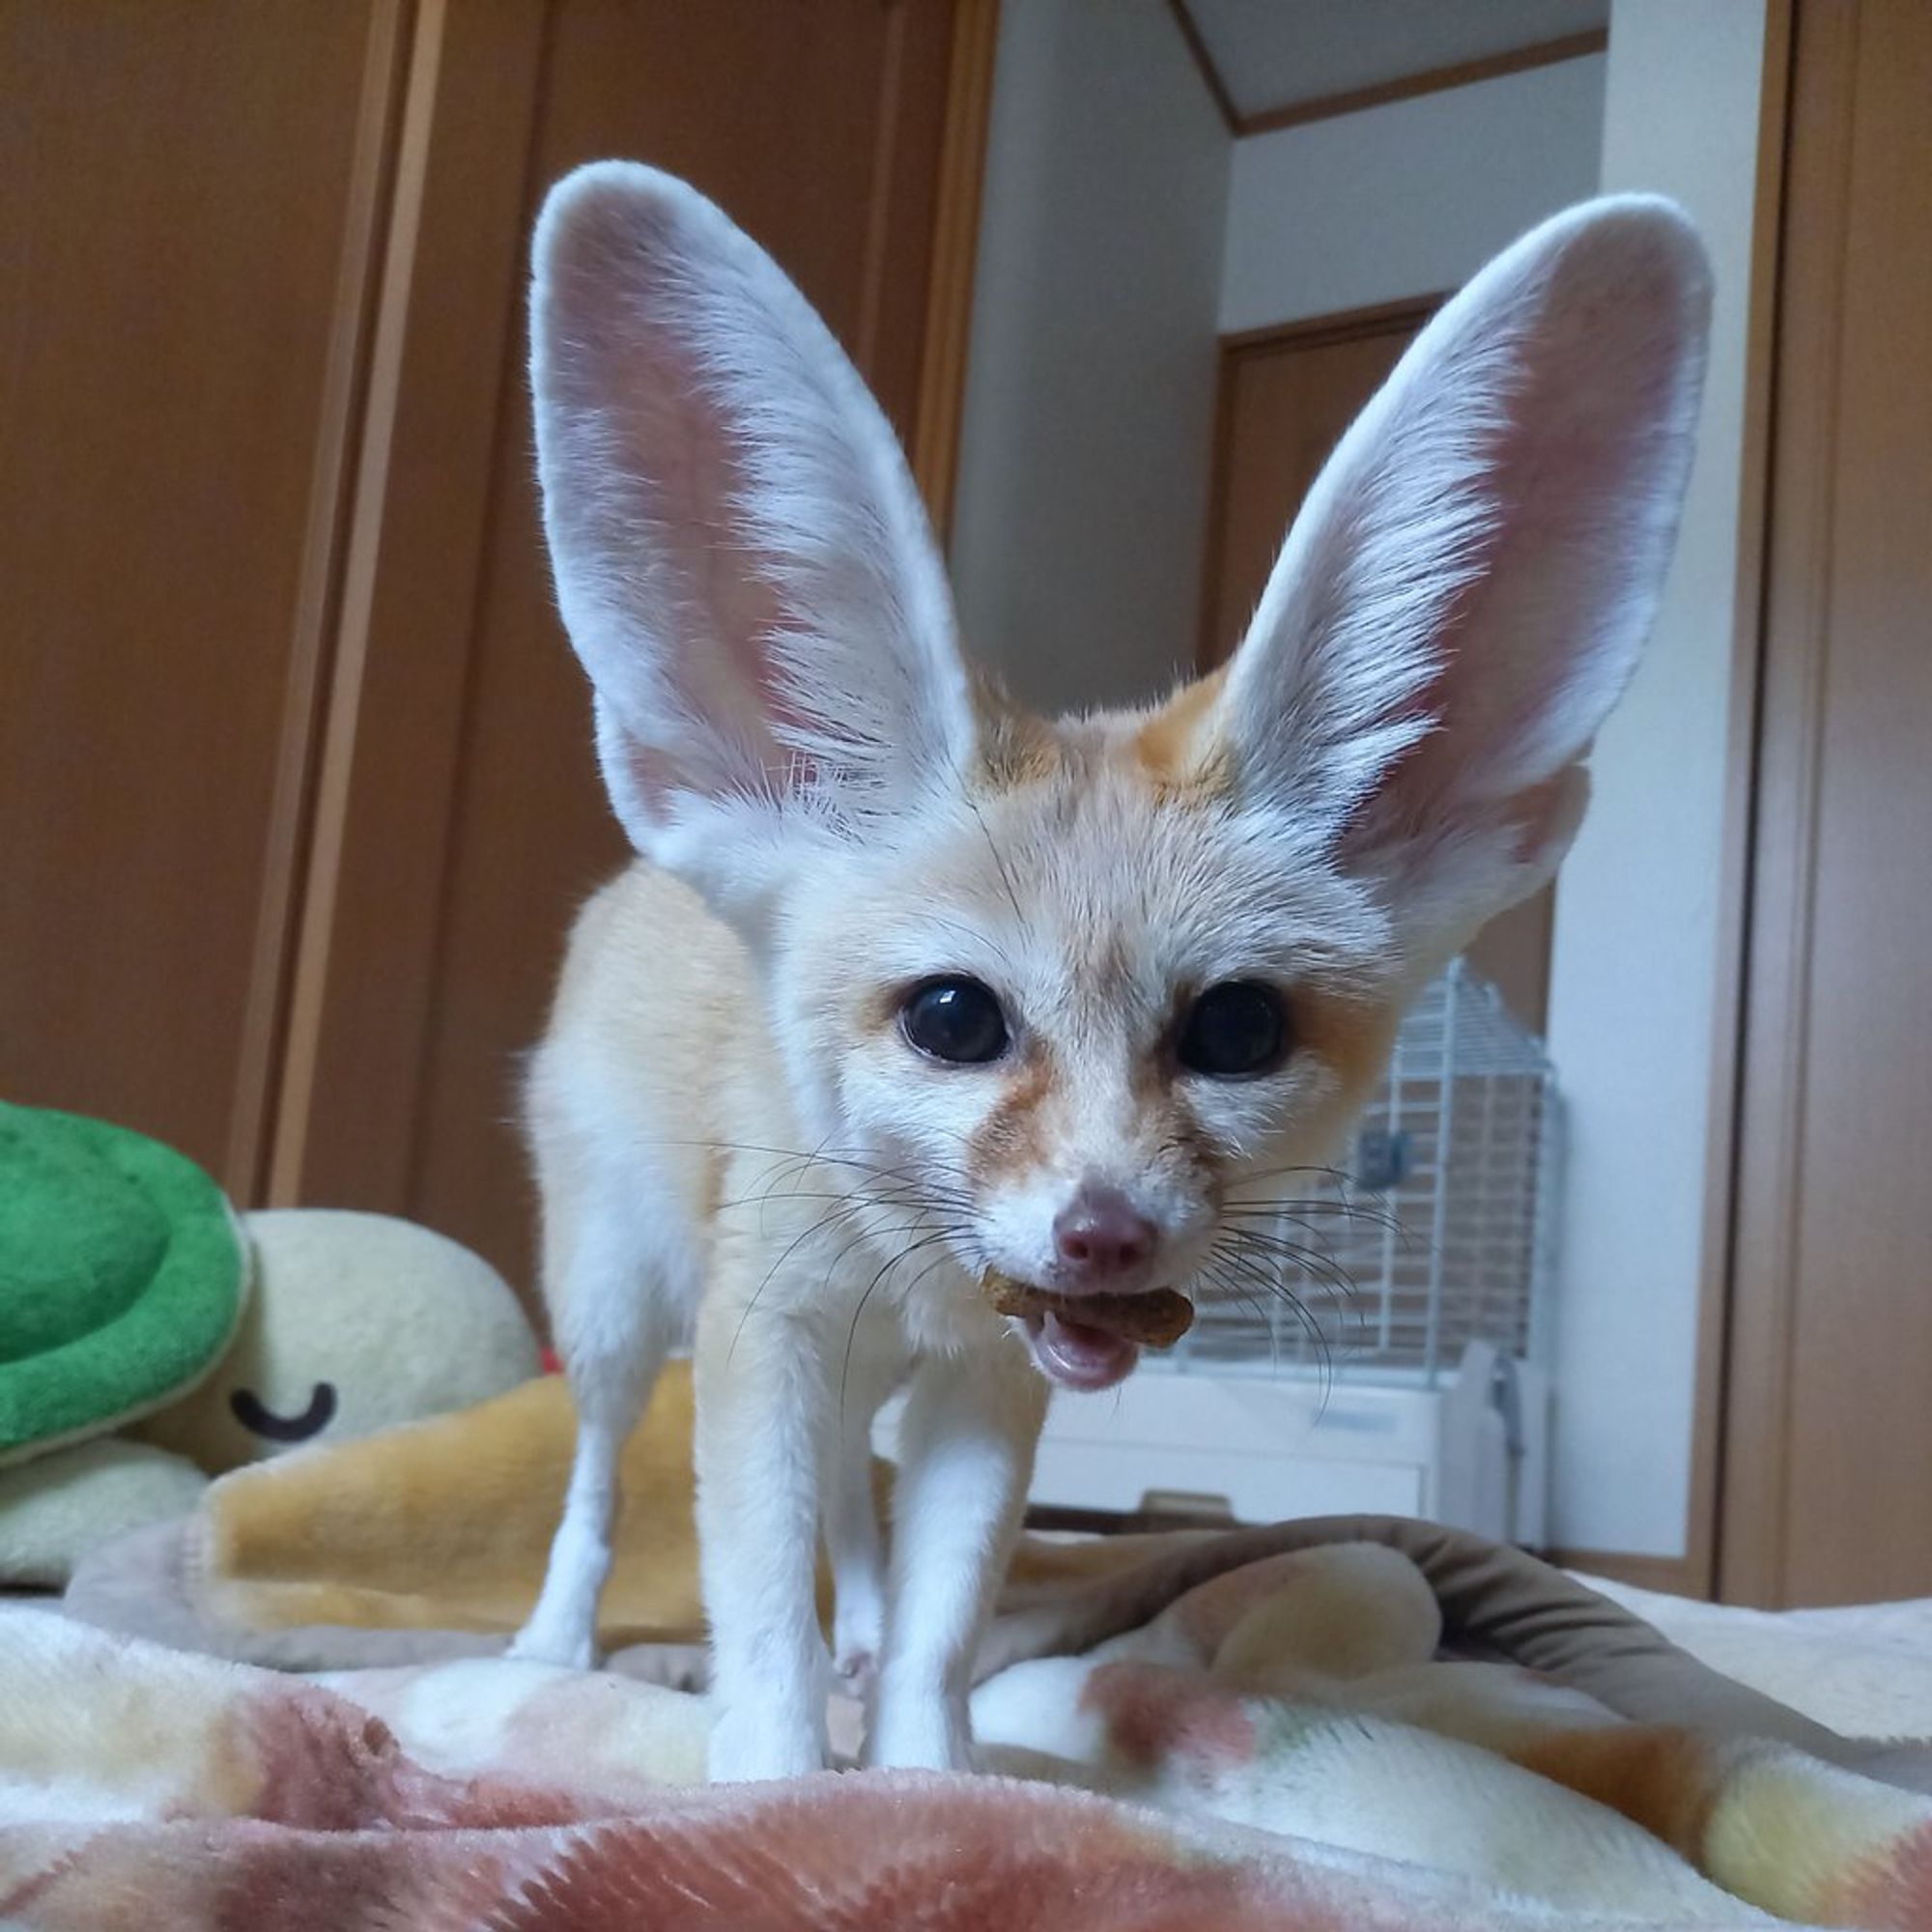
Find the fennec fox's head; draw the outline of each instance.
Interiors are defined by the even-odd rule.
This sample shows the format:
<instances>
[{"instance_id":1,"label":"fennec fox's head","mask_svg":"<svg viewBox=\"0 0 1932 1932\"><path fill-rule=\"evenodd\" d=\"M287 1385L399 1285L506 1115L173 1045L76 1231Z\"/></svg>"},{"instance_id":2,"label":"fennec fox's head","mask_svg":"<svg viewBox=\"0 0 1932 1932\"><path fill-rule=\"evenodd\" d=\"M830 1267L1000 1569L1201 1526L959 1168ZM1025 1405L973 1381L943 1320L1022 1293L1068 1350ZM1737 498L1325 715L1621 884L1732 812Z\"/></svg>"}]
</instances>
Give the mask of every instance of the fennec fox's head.
<instances>
[{"instance_id":1,"label":"fennec fox's head","mask_svg":"<svg viewBox=\"0 0 1932 1932\"><path fill-rule=\"evenodd\" d=\"M1551 220L1498 259L1437 316L1334 453L1293 527L1231 667L1151 710L1045 722L1016 710L963 663L942 563L897 443L860 379L804 298L760 249L690 186L640 166L606 162L577 172L553 191L536 235L532 362L546 525L565 625L594 685L598 753L615 810L641 854L693 883L748 942L763 1000L743 1021L776 1039L805 1135L881 1203L887 1246L928 1236L964 1270L909 1266L890 1293L962 1300L986 1269L1062 1296L1213 1288L1218 1242L1297 1165L1321 1160L1377 1078L1404 1003L1483 923L1548 879L1580 819L1590 741L1633 668L1666 566L1691 450L1709 300L1703 251L1679 213L1656 199L1600 200ZM1023 1321L1040 1368L1065 1385L1102 1387L1133 1366L1135 1348L1106 1326L1068 1319L1065 1302Z\"/></svg>"}]
</instances>

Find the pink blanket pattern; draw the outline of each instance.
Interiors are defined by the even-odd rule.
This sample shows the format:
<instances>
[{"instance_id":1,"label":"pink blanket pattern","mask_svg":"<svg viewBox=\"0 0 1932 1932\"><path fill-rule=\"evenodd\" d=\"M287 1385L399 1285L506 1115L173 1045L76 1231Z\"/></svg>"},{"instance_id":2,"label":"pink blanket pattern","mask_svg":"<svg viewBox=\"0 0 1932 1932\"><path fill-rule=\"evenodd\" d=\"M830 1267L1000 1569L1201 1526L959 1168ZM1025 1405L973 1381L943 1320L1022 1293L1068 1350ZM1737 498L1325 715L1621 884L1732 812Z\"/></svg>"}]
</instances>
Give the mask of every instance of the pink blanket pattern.
<instances>
[{"instance_id":1,"label":"pink blanket pattern","mask_svg":"<svg viewBox=\"0 0 1932 1932\"><path fill-rule=\"evenodd\" d=\"M272 1932L402 1928L615 1932L617 1928L996 1928L1001 1932L1225 1927L1394 1932L1648 1925L1737 1927L1770 1922L1932 1928L1932 1801L1815 1762L1788 1747L1701 1739L1627 1724L1512 1670L1397 1660L1402 1593L1359 1565L1254 1566L1183 1598L1163 1617L1085 1656L1018 1664L983 1688L978 1714L993 1760L1033 1774L1022 1779L830 1773L785 1785L710 1791L693 1781L704 1744L702 1701L654 1687L485 1660L302 1681L113 1637L43 1611L11 1614L0 1661L0 1922L54 1932L215 1926Z\"/></svg>"},{"instance_id":2,"label":"pink blanket pattern","mask_svg":"<svg viewBox=\"0 0 1932 1932\"><path fill-rule=\"evenodd\" d=\"M686 1788L607 1799L592 1780L571 1790L496 1776L443 1776L412 1760L384 1722L343 1697L289 1679L170 1653L36 1615L21 1618L5 1674L18 1693L1 1726L0 1919L9 1925L110 1932L163 1926L246 1926L250 1932L481 1927L530 1932L667 1926L768 1927L1094 1928L1396 1926L1425 1921L1388 1913L1411 1880L1348 1861L1304 1860L1227 1832L1200 1831L1093 1797L998 1779L826 1774L789 1785L726 1791ZM1473 1888L1461 1902L1429 1887L1431 1925L1509 1925ZM528 1680L528 1695L506 1706L518 1722L570 1688L553 1672L491 1665ZM443 1670L384 1674L430 1682Z\"/></svg>"}]
</instances>

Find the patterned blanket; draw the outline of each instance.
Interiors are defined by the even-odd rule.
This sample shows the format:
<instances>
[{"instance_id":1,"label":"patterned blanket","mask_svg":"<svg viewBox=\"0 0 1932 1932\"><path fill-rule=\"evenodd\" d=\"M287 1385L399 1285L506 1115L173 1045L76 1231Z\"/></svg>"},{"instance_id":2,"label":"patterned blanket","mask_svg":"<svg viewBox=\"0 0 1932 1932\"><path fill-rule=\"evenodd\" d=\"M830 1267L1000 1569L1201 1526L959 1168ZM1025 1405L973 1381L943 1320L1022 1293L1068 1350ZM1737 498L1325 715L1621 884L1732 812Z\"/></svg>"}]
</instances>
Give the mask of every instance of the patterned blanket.
<instances>
[{"instance_id":1,"label":"patterned blanket","mask_svg":"<svg viewBox=\"0 0 1932 1932\"><path fill-rule=\"evenodd\" d=\"M1932 1797L1854 1770L1855 1747L1791 1720L1674 1726L1619 1713L1578 1685L1512 1663L1442 1660L1442 1587L1399 1549L1372 1542L1282 1550L1234 1564L1189 1558L1165 1606L1072 1654L1023 1654L985 1676L974 1714L989 1775L948 1778L858 1772L725 1791L702 1788L703 1700L659 1685L479 1659L296 1677L157 1647L45 1611L12 1609L0 1625L0 1924L104 1932L208 1926L284 1932L408 1927L590 1932L634 1928L1338 1928L1343 1932L1626 1925L1932 1927Z\"/></svg>"}]
</instances>

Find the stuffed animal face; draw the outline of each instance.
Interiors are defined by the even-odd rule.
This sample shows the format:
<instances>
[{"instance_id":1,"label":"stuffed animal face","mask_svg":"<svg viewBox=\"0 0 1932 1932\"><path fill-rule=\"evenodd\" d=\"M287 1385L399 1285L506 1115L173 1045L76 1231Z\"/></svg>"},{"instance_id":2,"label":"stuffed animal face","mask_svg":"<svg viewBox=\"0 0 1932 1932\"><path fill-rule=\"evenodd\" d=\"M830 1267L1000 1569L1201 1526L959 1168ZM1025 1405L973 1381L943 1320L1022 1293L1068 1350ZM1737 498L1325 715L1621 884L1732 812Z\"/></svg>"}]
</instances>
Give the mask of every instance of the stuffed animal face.
<instances>
[{"instance_id":1,"label":"stuffed animal face","mask_svg":"<svg viewBox=\"0 0 1932 1932\"><path fill-rule=\"evenodd\" d=\"M412 1224L379 1215L302 1209L260 1211L242 1217L254 1257L254 1290L230 1349L194 1391L129 1432L216 1473L313 1442L355 1436L483 1402L540 1372L531 1329L510 1289L487 1264L454 1242Z\"/></svg>"}]
</instances>

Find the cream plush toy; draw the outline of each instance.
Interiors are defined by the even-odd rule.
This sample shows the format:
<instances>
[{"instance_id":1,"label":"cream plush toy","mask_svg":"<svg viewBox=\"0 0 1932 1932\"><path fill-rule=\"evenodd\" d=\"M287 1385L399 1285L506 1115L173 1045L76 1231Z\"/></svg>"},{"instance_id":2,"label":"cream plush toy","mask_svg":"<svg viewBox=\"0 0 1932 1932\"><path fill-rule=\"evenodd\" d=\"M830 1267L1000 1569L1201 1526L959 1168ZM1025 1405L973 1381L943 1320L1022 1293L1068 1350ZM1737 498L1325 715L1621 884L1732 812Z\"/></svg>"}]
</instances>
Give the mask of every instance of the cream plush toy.
<instances>
[{"instance_id":1,"label":"cream plush toy","mask_svg":"<svg viewBox=\"0 0 1932 1932\"><path fill-rule=\"evenodd\" d=\"M179 1154L135 1133L80 1117L0 1104L0 1584L62 1586L84 1551L128 1528L191 1512L212 1476L316 1441L343 1439L470 1406L538 1374L538 1345L512 1291L487 1263L453 1241L405 1220L356 1212L291 1208L235 1214L211 1178Z\"/></svg>"}]
</instances>

